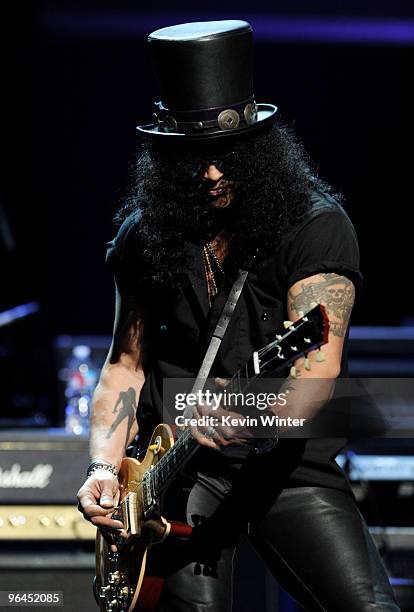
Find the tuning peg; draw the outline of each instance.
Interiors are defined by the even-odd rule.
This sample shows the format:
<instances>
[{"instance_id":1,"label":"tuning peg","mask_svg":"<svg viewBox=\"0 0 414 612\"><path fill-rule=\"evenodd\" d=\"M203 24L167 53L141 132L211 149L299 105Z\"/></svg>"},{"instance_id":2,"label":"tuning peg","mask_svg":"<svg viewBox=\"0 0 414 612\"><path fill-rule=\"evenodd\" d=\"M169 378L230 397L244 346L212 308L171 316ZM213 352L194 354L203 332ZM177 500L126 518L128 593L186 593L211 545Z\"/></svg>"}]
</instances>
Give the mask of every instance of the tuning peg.
<instances>
[{"instance_id":1,"label":"tuning peg","mask_svg":"<svg viewBox=\"0 0 414 612\"><path fill-rule=\"evenodd\" d=\"M275 336L277 340L278 340L282 339L282 335L280 334L276 334L276 336Z\"/></svg>"},{"instance_id":2,"label":"tuning peg","mask_svg":"<svg viewBox=\"0 0 414 612\"><path fill-rule=\"evenodd\" d=\"M284 321L283 324L284 328L286 329L293 325L293 321L287 320L288 321Z\"/></svg>"},{"instance_id":3,"label":"tuning peg","mask_svg":"<svg viewBox=\"0 0 414 612\"><path fill-rule=\"evenodd\" d=\"M302 311L298 311L298 315L300 318L304 317L304 311L300 310Z\"/></svg>"},{"instance_id":4,"label":"tuning peg","mask_svg":"<svg viewBox=\"0 0 414 612\"><path fill-rule=\"evenodd\" d=\"M326 356L324 352L320 350L319 349L316 357L316 361L319 362L324 362L326 360Z\"/></svg>"},{"instance_id":5,"label":"tuning peg","mask_svg":"<svg viewBox=\"0 0 414 612\"><path fill-rule=\"evenodd\" d=\"M290 369L290 375L291 377L296 379L297 377L296 367L294 366L293 365Z\"/></svg>"},{"instance_id":6,"label":"tuning peg","mask_svg":"<svg viewBox=\"0 0 414 612\"><path fill-rule=\"evenodd\" d=\"M290 347L293 352L297 353L298 351L298 347L291 345L291 347Z\"/></svg>"},{"instance_id":7,"label":"tuning peg","mask_svg":"<svg viewBox=\"0 0 414 612\"><path fill-rule=\"evenodd\" d=\"M305 343L309 344L311 343L311 339L307 337L305 337L304 340Z\"/></svg>"},{"instance_id":8,"label":"tuning peg","mask_svg":"<svg viewBox=\"0 0 414 612\"><path fill-rule=\"evenodd\" d=\"M309 371L311 370L311 366L309 358L305 358L304 363L304 368Z\"/></svg>"}]
</instances>

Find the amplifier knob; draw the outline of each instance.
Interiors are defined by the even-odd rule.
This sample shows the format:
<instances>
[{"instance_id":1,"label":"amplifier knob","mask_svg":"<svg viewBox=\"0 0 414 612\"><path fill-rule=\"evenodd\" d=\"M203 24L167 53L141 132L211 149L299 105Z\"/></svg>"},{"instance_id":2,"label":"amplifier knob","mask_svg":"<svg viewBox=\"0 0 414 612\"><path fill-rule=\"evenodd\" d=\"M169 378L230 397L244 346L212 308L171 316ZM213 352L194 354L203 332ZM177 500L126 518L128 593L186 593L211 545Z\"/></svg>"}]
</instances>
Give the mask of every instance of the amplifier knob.
<instances>
[{"instance_id":1,"label":"amplifier knob","mask_svg":"<svg viewBox=\"0 0 414 612\"><path fill-rule=\"evenodd\" d=\"M64 526L66 522L64 517L62 516L58 516L56 517L55 518L55 522L58 526L62 527Z\"/></svg>"},{"instance_id":2,"label":"amplifier knob","mask_svg":"<svg viewBox=\"0 0 414 612\"><path fill-rule=\"evenodd\" d=\"M26 517L22 515L17 515L19 516L14 515L10 515L12 516L9 516L9 522L13 527L17 527L20 525L24 525L26 522Z\"/></svg>"},{"instance_id":3,"label":"amplifier knob","mask_svg":"<svg viewBox=\"0 0 414 612\"><path fill-rule=\"evenodd\" d=\"M2 527L4 525L4 521L2 517L0 517L0 527Z\"/></svg>"},{"instance_id":4,"label":"amplifier knob","mask_svg":"<svg viewBox=\"0 0 414 612\"><path fill-rule=\"evenodd\" d=\"M46 527L50 526L50 519L46 515L42 515L39 517L39 521L42 526Z\"/></svg>"}]
</instances>

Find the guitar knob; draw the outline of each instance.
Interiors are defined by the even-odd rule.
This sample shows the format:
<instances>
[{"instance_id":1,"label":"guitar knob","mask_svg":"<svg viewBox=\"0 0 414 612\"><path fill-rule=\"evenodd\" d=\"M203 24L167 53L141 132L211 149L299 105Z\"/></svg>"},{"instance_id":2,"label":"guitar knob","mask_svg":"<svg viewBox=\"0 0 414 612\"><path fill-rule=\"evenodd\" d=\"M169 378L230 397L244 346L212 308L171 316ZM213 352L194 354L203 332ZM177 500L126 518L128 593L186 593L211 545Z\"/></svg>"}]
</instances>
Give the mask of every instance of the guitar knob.
<instances>
[{"instance_id":1,"label":"guitar knob","mask_svg":"<svg viewBox=\"0 0 414 612\"><path fill-rule=\"evenodd\" d=\"M118 571L110 573L109 573L108 577L108 581L110 585L119 585L120 581L120 572Z\"/></svg>"},{"instance_id":2,"label":"guitar knob","mask_svg":"<svg viewBox=\"0 0 414 612\"><path fill-rule=\"evenodd\" d=\"M106 599L106 596L109 595L112 589L113 588L109 585L105 586L101 586L99 595L101 599Z\"/></svg>"},{"instance_id":3,"label":"guitar knob","mask_svg":"<svg viewBox=\"0 0 414 612\"><path fill-rule=\"evenodd\" d=\"M119 597L126 599L129 595L130 594L130 590L128 586L123 586L119 591Z\"/></svg>"}]
</instances>

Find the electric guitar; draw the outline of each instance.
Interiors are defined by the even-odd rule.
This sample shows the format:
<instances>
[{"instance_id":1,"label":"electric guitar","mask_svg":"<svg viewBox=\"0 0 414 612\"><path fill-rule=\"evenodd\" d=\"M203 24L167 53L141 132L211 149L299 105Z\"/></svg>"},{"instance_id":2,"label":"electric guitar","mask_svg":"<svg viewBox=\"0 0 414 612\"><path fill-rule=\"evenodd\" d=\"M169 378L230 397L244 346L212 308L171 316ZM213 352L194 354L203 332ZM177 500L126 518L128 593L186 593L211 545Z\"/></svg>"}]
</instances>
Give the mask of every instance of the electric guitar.
<instances>
[{"instance_id":1,"label":"electric guitar","mask_svg":"<svg viewBox=\"0 0 414 612\"><path fill-rule=\"evenodd\" d=\"M96 539L96 574L94 584L94 594L101 612L154 612L163 586L163 577L145 575L147 554L150 547L172 537L184 539L190 537L192 529L189 525L168 520L162 516L162 497L168 487L200 446L188 429L183 430L175 443L170 425L158 424L153 433L143 461L127 457L123 459L118 476L120 492L120 502L112 517L122 520L129 537L121 543L117 540L117 552L112 552L106 539L98 529ZM275 373L293 364L296 359L325 344L328 339L329 323L324 307L319 304L295 323L285 321L285 330L263 348L253 354L240 370L236 372L225 388L232 392L243 393L248 385L260 377Z\"/></svg>"}]
</instances>

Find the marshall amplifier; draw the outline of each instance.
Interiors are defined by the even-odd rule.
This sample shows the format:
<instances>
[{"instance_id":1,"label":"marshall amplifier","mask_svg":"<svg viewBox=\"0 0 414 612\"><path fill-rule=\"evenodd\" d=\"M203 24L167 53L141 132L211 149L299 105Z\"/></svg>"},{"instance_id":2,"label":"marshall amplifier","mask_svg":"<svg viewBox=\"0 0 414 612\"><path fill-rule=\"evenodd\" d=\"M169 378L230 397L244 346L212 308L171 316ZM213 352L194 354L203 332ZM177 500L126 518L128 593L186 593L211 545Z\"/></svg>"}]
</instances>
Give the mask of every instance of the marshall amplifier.
<instances>
[{"instance_id":1,"label":"marshall amplifier","mask_svg":"<svg viewBox=\"0 0 414 612\"><path fill-rule=\"evenodd\" d=\"M47 429L45 430L6 430L0 432L0 503L17 505L30 504L40 505L45 504L77 504L76 495L79 488L84 481L86 469L89 463L88 440L85 436L77 436L66 434L62 429Z\"/></svg>"}]
</instances>

